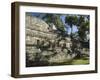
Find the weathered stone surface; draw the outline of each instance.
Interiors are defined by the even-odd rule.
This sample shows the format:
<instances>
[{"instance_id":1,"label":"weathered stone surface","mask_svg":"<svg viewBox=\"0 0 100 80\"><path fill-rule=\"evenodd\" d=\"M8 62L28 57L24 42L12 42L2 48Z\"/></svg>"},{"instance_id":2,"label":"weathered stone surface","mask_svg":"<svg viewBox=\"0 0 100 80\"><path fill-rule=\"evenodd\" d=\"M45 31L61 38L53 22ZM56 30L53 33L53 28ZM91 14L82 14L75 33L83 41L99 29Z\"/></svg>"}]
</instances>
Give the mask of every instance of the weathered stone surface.
<instances>
[{"instance_id":1,"label":"weathered stone surface","mask_svg":"<svg viewBox=\"0 0 100 80\"><path fill-rule=\"evenodd\" d=\"M49 31L49 25L44 21L35 17L27 15L26 18L26 52L28 59L28 60L35 61L36 57L37 59L39 58L38 62L39 61L45 61L51 63L59 63L67 61L73 58L74 56L73 57L69 54L68 53L68 48L70 48L71 42L70 38L66 37L65 40L63 40L59 41L59 46L56 45L58 45L57 40L58 40L57 37L58 34L53 32L54 31ZM65 47L64 45L65 43Z\"/></svg>"},{"instance_id":2,"label":"weathered stone surface","mask_svg":"<svg viewBox=\"0 0 100 80\"><path fill-rule=\"evenodd\" d=\"M53 34L48 32L48 33L35 30L27 29L26 30L26 35L32 37L37 37L50 39L56 39L57 38L57 34Z\"/></svg>"},{"instance_id":3,"label":"weathered stone surface","mask_svg":"<svg viewBox=\"0 0 100 80\"><path fill-rule=\"evenodd\" d=\"M28 59L29 60L30 60L34 61L36 56L36 54L41 53L41 50L36 48L37 47L26 47L26 52Z\"/></svg>"},{"instance_id":4,"label":"weathered stone surface","mask_svg":"<svg viewBox=\"0 0 100 80\"><path fill-rule=\"evenodd\" d=\"M61 53L57 54L57 55L50 58L49 61L51 63L57 63L66 62L68 60L67 55L64 54L64 53Z\"/></svg>"},{"instance_id":5,"label":"weathered stone surface","mask_svg":"<svg viewBox=\"0 0 100 80\"><path fill-rule=\"evenodd\" d=\"M46 22L42 20L32 16L27 15L26 18L26 29L33 29L45 32L48 32L49 31L48 28L49 27L47 23L46 25Z\"/></svg>"}]
</instances>

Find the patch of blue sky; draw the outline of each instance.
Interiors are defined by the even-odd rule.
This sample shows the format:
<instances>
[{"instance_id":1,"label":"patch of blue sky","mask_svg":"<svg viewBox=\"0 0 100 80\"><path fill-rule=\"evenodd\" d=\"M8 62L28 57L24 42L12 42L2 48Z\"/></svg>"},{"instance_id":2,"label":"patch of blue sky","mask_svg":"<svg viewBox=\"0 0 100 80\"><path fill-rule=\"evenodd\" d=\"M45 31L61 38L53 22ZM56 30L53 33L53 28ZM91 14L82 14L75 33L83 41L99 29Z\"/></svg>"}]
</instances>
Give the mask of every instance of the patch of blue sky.
<instances>
[{"instance_id":1,"label":"patch of blue sky","mask_svg":"<svg viewBox=\"0 0 100 80\"><path fill-rule=\"evenodd\" d=\"M72 29L72 33L74 33L78 32L77 26L73 26ZM66 27L66 31L69 33L67 34L71 34L71 28L69 27L67 29Z\"/></svg>"}]
</instances>

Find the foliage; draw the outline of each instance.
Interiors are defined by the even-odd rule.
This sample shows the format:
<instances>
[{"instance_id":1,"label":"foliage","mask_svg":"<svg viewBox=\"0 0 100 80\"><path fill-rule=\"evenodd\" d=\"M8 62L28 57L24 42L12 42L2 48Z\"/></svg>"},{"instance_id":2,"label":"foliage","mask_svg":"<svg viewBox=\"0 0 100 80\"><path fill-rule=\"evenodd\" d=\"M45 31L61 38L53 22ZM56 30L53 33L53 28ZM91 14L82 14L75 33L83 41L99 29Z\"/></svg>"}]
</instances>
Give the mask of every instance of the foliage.
<instances>
[{"instance_id":1,"label":"foliage","mask_svg":"<svg viewBox=\"0 0 100 80\"><path fill-rule=\"evenodd\" d=\"M51 23L53 23L59 31L64 32L65 32L64 26L65 27L60 17L62 15L50 14L46 14L43 18L48 24Z\"/></svg>"},{"instance_id":2,"label":"foliage","mask_svg":"<svg viewBox=\"0 0 100 80\"><path fill-rule=\"evenodd\" d=\"M59 15L56 15L54 22L54 23L58 29L59 30L63 32L65 32L64 25L62 21L63 20L61 20Z\"/></svg>"},{"instance_id":3,"label":"foliage","mask_svg":"<svg viewBox=\"0 0 100 80\"><path fill-rule=\"evenodd\" d=\"M86 18L82 16L79 17L78 29L79 29L78 33L81 41L86 41L84 40L88 37L86 36L89 35L89 21L84 19ZM87 33L86 34L86 32L87 32Z\"/></svg>"},{"instance_id":4,"label":"foliage","mask_svg":"<svg viewBox=\"0 0 100 80\"><path fill-rule=\"evenodd\" d=\"M77 17L78 16L71 15L67 15L65 19L65 23L66 23L71 27L74 25L76 25L78 20Z\"/></svg>"},{"instance_id":5,"label":"foliage","mask_svg":"<svg viewBox=\"0 0 100 80\"><path fill-rule=\"evenodd\" d=\"M82 42L82 40L85 41L85 39L87 36L88 34L89 36L89 21L88 17L80 15L79 16L73 15L67 15L65 19L65 23L68 24L71 28L71 37L73 34L72 33L73 29L72 31L73 25L76 25L78 29L78 36L76 37L79 37ZM76 34L76 33L75 32L75 34Z\"/></svg>"},{"instance_id":6,"label":"foliage","mask_svg":"<svg viewBox=\"0 0 100 80\"><path fill-rule=\"evenodd\" d=\"M73 15L67 15L65 19L65 23L69 25L71 29L71 39L73 34L72 33L73 29L73 25L76 25L78 21L78 20L77 16Z\"/></svg>"}]
</instances>

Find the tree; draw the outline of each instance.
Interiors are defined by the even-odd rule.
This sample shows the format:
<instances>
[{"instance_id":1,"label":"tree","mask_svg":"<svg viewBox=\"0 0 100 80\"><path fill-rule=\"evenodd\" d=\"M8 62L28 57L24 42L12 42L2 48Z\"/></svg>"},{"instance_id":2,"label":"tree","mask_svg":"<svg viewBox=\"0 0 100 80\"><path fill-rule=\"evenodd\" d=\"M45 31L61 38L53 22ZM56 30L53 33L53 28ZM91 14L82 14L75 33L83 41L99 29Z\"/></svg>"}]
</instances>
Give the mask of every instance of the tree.
<instances>
[{"instance_id":1,"label":"tree","mask_svg":"<svg viewBox=\"0 0 100 80\"><path fill-rule=\"evenodd\" d=\"M58 30L62 33L66 32L65 31L65 28L63 27L65 27L63 22L62 21L60 17L62 15L58 14L46 14L43 18L48 24L51 23L52 23L56 26L57 30Z\"/></svg>"},{"instance_id":2,"label":"tree","mask_svg":"<svg viewBox=\"0 0 100 80\"><path fill-rule=\"evenodd\" d=\"M73 15L67 15L65 19L65 23L69 25L71 29L71 35L70 35L72 39L73 31L73 25L77 25L78 20L77 16Z\"/></svg>"},{"instance_id":3,"label":"tree","mask_svg":"<svg viewBox=\"0 0 100 80\"><path fill-rule=\"evenodd\" d=\"M89 16L81 15L76 15L78 16L74 15L67 15L65 19L65 23L70 26L71 30L71 34L70 35L72 43L71 49L73 54L75 50L76 47L78 51L79 46L78 48L78 46L79 44L81 49L84 42L87 42L85 41L90 38L87 38L87 35L89 35ZM78 32L75 32L73 35L73 26L76 26L78 30ZM89 41L88 44L89 46ZM80 48L79 50L81 51ZM77 44L74 44L75 43Z\"/></svg>"},{"instance_id":4,"label":"tree","mask_svg":"<svg viewBox=\"0 0 100 80\"><path fill-rule=\"evenodd\" d=\"M82 40L85 41L87 35L89 35L89 16L79 15L75 16L77 15L67 15L65 19L65 23L69 25L71 29L71 34L70 35L72 40L72 36L74 35L73 32L73 27L75 24L78 29L78 36L76 37L79 37L82 42Z\"/></svg>"},{"instance_id":5,"label":"tree","mask_svg":"<svg viewBox=\"0 0 100 80\"><path fill-rule=\"evenodd\" d=\"M80 38L80 41L85 41L87 37L88 34L89 36L89 20L86 18L88 17L82 16L79 17L79 22L77 24L78 30L78 34Z\"/></svg>"}]
</instances>

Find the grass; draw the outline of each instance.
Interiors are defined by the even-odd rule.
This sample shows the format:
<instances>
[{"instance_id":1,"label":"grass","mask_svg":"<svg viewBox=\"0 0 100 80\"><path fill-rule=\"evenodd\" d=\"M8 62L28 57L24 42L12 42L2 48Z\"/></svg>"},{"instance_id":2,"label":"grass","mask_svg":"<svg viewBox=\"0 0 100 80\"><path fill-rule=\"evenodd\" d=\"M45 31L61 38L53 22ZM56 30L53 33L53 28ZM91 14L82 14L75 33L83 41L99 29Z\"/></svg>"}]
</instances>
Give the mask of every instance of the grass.
<instances>
[{"instance_id":1,"label":"grass","mask_svg":"<svg viewBox=\"0 0 100 80\"><path fill-rule=\"evenodd\" d=\"M83 58L79 58L81 59L74 59L66 62L58 63L53 63L49 64L49 66L53 66L66 65L84 65L89 64L89 59Z\"/></svg>"},{"instance_id":2,"label":"grass","mask_svg":"<svg viewBox=\"0 0 100 80\"><path fill-rule=\"evenodd\" d=\"M88 60L80 59L76 59L72 61L71 64L74 65L85 64L89 64L89 60L87 59Z\"/></svg>"},{"instance_id":3,"label":"grass","mask_svg":"<svg viewBox=\"0 0 100 80\"><path fill-rule=\"evenodd\" d=\"M81 58L75 59L73 59L69 61L61 62L63 63L54 63L48 64L53 66L58 65L82 65L89 64L89 58L85 57Z\"/></svg>"}]
</instances>

